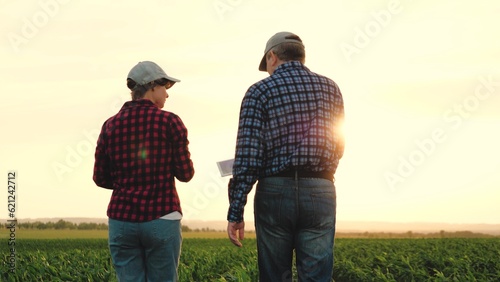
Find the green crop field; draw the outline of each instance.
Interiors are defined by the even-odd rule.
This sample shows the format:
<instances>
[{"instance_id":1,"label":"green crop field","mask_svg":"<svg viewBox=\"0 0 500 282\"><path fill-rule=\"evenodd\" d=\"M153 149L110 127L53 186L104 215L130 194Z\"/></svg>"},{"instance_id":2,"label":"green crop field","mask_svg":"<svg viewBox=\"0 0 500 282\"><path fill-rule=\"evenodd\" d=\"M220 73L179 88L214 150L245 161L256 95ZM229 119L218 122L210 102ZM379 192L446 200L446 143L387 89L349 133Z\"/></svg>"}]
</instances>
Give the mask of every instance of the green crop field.
<instances>
[{"instance_id":1,"label":"green crop field","mask_svg":"<svg viewBox=\"0 0 500 282\"><path fill-rule=\"evenodd\" d=\"M337 282L345 281L500 281L500 238L461 239L457 238L439 239L356 239L338 238L335 245L335 262L333 279ZM16 242L16 265L14 273L10 273L9 252L3 251L8 248L6 239L2 248L1 281L116 281L108 250L106 238L88 239L38 239L18 238ZM184 238L179 271L180 281L257 281L257 261L256 242L254 238L244 239L244 247L240 249L235 247L226 239Z\"/></svg>"}]
</instances>

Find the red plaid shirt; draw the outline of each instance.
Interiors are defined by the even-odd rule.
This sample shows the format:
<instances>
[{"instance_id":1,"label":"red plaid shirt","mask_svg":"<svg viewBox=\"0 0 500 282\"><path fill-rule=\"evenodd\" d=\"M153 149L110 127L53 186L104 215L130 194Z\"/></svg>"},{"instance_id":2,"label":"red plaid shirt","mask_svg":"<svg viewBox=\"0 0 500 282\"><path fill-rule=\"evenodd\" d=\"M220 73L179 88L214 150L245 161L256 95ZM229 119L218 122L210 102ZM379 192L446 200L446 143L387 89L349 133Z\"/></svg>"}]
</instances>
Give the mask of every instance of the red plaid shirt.
<instances>
[{"instance_id":1,"label":"red plaid shirt","mask_svg":"<svg viewBox=\"0 0 500 282\"><path fill-rule=\"evenodd\" d=\"M188 182L194 176L194 170L188 147L187 130L180 118L176 115L157 108L151 101L143 99L126 102L117 114L106 121L103 126L96 146L93 180L99 186L113 191L107 212L108 217L113 219L134 222L141 222L150 221L175 211L182 212L178 195L176 190L174 177L183 182Z\"/></svg>"}]
</instances>

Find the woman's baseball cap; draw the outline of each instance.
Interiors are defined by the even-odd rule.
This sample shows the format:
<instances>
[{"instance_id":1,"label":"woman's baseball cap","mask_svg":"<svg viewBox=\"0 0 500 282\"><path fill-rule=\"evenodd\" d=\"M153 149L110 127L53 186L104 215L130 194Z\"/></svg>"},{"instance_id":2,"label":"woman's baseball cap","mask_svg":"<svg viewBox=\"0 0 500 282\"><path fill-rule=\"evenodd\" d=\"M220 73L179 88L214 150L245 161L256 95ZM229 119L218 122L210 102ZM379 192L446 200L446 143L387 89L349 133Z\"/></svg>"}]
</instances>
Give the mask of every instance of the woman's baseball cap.
<instances>
[{"instance_id":1,"label":"woman's baseball cap","mask_svg":"<svg viewBox=\"0 0 500 282\"><path fill-rule=\"evenodd\" d=\"M280 32L278 33L277 33L268 40L266 46L264 53L264 55L261 60L259 67L259 71L267 71L266 55L271 49L283 43L295 43L304 46L300 37L290 32Z\"/></svg>"},{"instance_id":2,"label":"woman's baseball cap","mask_svg":"<svg viewBox=\"0 0 500 282\"><path fill-rule=\"evenodd\" d=\"M180 82L180 80L167 75L160 66L153 62L149 61L141 61L131 69L127 77L131 79L138 85L144 85L156 80L164 78L175 83L176 82Z\"/></svg>"}]
</instances>

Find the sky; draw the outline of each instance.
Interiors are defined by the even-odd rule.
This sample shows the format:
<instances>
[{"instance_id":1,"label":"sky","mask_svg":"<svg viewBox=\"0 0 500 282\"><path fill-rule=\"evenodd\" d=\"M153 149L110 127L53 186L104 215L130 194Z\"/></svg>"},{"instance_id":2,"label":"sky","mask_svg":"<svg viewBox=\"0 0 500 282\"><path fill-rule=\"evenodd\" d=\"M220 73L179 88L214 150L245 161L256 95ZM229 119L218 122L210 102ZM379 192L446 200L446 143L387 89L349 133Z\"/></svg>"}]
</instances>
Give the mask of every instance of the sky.
<instances>
[{"instance_id":1,"label":"sky","mask_svg":"<svg viewBox=\"0 0 500 282\"><path fill-rule=\"evenodd\" d=\"M95 145L102 123L131 98L125 83L127 72L139 61L150 60L159 64L168 74L182 80L171 89L164 109L180 116L189 131L190 149L196 172L191 182L176 184L186 220L225 220L228 206L227 185L229 178L220 176L215 162L233 158L241 99L250 85L269 75L257 70L267 40L278 31L289 31L298 34L306 46L306 66L313 71L331 78L339 85L344 97L346 150L336 174L337 221L435 222L500 224L500 110L500 1L475 1L385 0L381 1L227 0L95 1L49 0L25 1L3 0L0 4L0 77L1 92L0 117L0 177L8 184L8 172L16 171L16 216L20 218L65 217L105 217L111 191L97 187L92 180ZM0 207L0 218L7 218L8 188L5 184ZM253 221L253 189L245 210L245 221Z\"/></svg>"}]
</instances>

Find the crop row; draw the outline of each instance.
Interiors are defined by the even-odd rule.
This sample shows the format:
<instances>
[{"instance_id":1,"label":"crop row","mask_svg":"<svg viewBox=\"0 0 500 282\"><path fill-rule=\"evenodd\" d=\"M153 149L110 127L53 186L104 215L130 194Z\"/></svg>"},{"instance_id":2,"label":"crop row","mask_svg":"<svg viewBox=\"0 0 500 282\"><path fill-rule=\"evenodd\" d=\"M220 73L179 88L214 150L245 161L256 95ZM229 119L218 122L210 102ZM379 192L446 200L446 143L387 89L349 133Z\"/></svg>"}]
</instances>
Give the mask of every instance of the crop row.
<instances>
[{"instance_id":1,"label":"crop row","mask_svg":"<svg viewBox=\"0 0 500 282\"><path fill-rule=\"evenodd\" d=\"M335 252L334 278L336 282L343 281L500 281L500 239L336 239ZM16 264L15 273L8 273L8 254L3 257L1 281L117 281L110 258L106 239L77 239L35 240L25 239L17 241L16 250ZM256 243L254 239L245 239L243 248L239 249L231 245L227 239L184 239L179 270L180 281L257 281L257 260Z\"/></svg>"}]
</instances>

